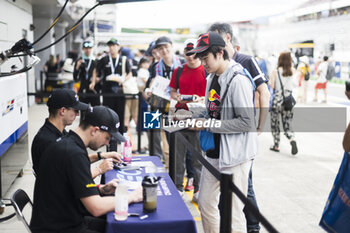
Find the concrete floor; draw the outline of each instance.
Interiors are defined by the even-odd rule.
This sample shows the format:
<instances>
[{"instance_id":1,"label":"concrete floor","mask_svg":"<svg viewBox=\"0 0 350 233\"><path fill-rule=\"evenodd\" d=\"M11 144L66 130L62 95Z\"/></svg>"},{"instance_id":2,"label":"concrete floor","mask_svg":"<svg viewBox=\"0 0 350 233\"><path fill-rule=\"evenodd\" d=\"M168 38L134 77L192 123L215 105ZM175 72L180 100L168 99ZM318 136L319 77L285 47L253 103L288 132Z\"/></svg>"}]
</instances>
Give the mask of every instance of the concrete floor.
<instances>
[{"instance_id":1,"label":"concrete floor","mask_svg":"<svg viewBox=\"0 0 350 233\"><path fill-rule=\"evenodd\" d=\"M324 232L318 225L325 204L341 162L343 154L342 145L342 140L343 132L336 133L296 133L296 140L298 144L299 152L295 157L291 155L289 142L281 133L281 152L277 153L269 150L269 146L272 145L272 138L271 133L264 133L259 136L259 153L254 162L253 174L254 186L259 207L262 214L281 232L294 232L298 233L303 232ZM48 114L45 105L35 105L29 108L29 142L30 142ZM4 197L9 197L17 188L22 188L32 197L34 182L34 178L31 171L31 162L30 159L24 169L24 174L22 178L17 178L8 192ZM21 222L14 218L6 222L0 223L0 232L26 232ZM198 233L204 232L201 227L200 216L197 209L190 201L190 194L185 195L185 201L198 224ZM335 103L346 102L346 98L336 97L329 97L328 105L323 105L316 103L311 103L306 105L333 106L340 106ZM13 212L12 208L5 208L5 212L1 217ZM143 145L148 142L144 135L143 139ZM266 232L263 226L261 232ZM312 99L312 91L309 98Z\"/></svg>"}]
</instances>

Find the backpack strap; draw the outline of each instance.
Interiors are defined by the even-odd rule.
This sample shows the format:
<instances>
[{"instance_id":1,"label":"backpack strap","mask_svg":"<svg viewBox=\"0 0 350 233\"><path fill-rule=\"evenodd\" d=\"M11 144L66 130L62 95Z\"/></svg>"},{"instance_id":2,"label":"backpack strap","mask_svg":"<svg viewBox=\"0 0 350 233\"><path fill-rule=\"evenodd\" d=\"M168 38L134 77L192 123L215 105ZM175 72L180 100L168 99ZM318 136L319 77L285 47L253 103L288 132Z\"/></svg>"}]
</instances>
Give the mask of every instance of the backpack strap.
<instances>
[{"instance_id":1,"label":"backpack strap","mask_svg":"<svg viewBox=\"0 0 350 233\"><path fill-rule=\"evenodd\" d=\"M179 66L177 69L176 74L176 81L177 89L179 89L179 83L180 77L183 71L184 67L183 66Z\"/></svg>"},{"instance_id":2,"label":"backpack strap","mask_svg":"<svg viewBox=\"0 0 350 233\"><path fill-rule=\"evenodd\" d=\"M122 56L122 77L126 77L127 73L126 75L126 58L127 60L126 56Z\"/></svg>"},{"instance_id":3,"label":"backpack strap","mask_svg":"<svg viewBox=\"0 0 350 233\"><path fill-rule=\"evenodd\" d=\"M220 114L221 110L224 100L225 99L230 85L232 81L238 74L242 74L241 72L237 71L235 71L232 76L228 83L227 84L226 89L220 101L220 105L218 107L218 111Z\"/></svg>"}]
</instances>

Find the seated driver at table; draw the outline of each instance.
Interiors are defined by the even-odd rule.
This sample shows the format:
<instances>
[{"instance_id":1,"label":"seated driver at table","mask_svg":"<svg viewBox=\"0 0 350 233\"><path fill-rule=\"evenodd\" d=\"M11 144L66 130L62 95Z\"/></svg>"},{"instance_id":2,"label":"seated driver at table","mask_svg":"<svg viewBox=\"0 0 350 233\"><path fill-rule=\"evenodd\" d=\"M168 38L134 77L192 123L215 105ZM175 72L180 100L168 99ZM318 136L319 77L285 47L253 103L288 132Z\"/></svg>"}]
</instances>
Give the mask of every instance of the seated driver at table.
<instances>
[{"instance_id":1,"label":"seated driver at table","mask_svg":"<svg viewBox=\"0 0 350 233\"><path fill-rule=\"evenodd\" d=\"M112 136L120 141L124 140L118 131L119 123L119 116L112 110L103 106L95 106L87 110L85 117L82 117L79 127L57 142L49 146L40 162L39 166L40 172L37 177L34 190L34 202L30 227L33 233L46 232L75 233L90 233L105 232L105 220L99 217L115 209L115 197L106 195L113 195L118 181L115 179L105 185L96 185L91 177L90 162L86 148L94 150L108 144ZM129 194L128 203L138 202L142 201L142 188L139 188Z\"/></svg>"}]
</instances>

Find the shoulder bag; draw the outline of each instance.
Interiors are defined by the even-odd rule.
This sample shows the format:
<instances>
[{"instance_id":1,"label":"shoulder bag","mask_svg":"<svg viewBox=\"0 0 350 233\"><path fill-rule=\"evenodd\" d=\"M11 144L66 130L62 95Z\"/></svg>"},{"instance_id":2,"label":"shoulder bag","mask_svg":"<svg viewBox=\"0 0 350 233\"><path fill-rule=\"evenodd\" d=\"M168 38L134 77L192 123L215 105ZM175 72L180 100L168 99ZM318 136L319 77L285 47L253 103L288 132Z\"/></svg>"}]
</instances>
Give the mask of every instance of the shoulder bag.
<instances>
[{"instance_id":1,"label":"shoulder bag","mask_svg":"<svg viewBox=\"0 0 350 233\"><path fill-rule=\"evenodd\" d=\"M291 111L296 103L296 102L292 94L291 94L286 97L285 97L284 93L284 89L281 79L279 70L277 68L277 72L281 87L282 91L283 101L282 105L285 111Z\"/></svg>"}]
</instances>

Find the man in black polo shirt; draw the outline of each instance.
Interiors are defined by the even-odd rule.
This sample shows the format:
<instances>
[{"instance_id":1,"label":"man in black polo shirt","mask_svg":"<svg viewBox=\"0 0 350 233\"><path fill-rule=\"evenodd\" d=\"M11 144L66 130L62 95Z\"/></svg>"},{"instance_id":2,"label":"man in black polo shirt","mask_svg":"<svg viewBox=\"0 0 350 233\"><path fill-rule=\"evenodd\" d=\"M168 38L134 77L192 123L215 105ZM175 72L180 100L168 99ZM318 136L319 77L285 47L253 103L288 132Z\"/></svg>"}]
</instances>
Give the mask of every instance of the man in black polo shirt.
<instances>
[{"instance_id":1,"label":"man in black polo shirt","mask_svg":"<svg viewBox=\"0 0 350 233\"><path fill-rule=\"evenodd\" d=\"M260 111L257 130L259 135L264 127L269 107L270 94L268 90L267 83L268 81L263 73L254 57L239 53L238 52L240 48L237 38L233 34L232 29L230 25L226 23L216 23L210 26L209 31L214 31L221 35L224 40L226 44L225 48L232 59L243 66L249 72L253 79L255 86L255 100L258 104ZM247 222L247 232L259 232L260 229L259 222L255 216L253 215L245 208L244 211L246 216ZM252 177L252 167L249 174L248 197L257 208L257 203L254 192L253 188Z\"/></svg>"},{"instance_id":2,"label":"man in black polo shirt","mask_svg":"<svg viewBox=\"0 0 350 233\"><path fill-rule=\"evenodd\" d=\"M33 140L31 150L33 165L33 169L36 175L39 171L39 162L42 157L43 153L50 144L56 142L57 139L67 134L65 127L72 124L75 119L79 114L79 110L84 111L88 109L88 105L81 102L79 102L77 95L74 91L67 89L59 89L54 91L53 91L49 98L47 103L49 112L49 117L45 121L44 125L40 128ZM89 156L92 163L102 158L106 159L111 158L110 160L106 160L92 170L93 178L113 168L113 164L111 160L120 161L119 155L115 152L103 153L92 154Z\"/></svg>"},{"instance_id":3,"label":"man in black polo shirt","mask_svg":"<svg viewBox=\"0 0 350 233\"><path fill-rule=\"evenodd\" d=\"M82 51L83 49L82 57L75 62L73 76L75 82L80 82L80 87L78 92L80 101L88 104L89 103L94 106L100 105L100 97L96 95L95 84L97 83L96 70L97 63L94 58L92 54L93 43L89 41L84 41Z\"/></svg>"},{"instance_id":4,"label":"man in black polo shirt","mask_svg":"<svg viewBox=\"0 0 350 233\"><path fill-rule=\"evenodd\" d=\"M49 117L45 121L44 125L40 128L33 140L32 145L31 151L33 164L33 169L35 173L38 173L39 160L41 159L43 153L48 146L59 138L67 134L65 127L72 124L75 119L79 114L79 110L86 110L89 105L79 102L78 98L75 92L71 90L67 89L59 89L54 91L53 91L48 100L47 104L49 112Z\"/></svg>"},{"instance_id":5,"label":"man in black polo shirt","mask_svg":"<svg viewBox=\"0 0 350 233\"><path fill-rule=\"evenodd\" d=\"M124 96L122 85L125 80L132 77L131 66L126 57L120 55L120 46L118 40L112 37L107 43L109 50L109 54L104 57L98 62L97 69L98 77L100 78L100 82L102 86L102 93L107 94L118 94L121 96L103 96L103 105L107 106L115 111L120 117L120 125L119 132L122 133L126 132L124 124L125 104L126 100Z\"/></svg>"},{"instance_id":6,"label":"man in black polo shirt","mask_svg":"<svg viewBox=\"0 0 350 233\"><path fill-rule=\"evenodd\" d=\"M34 203L30 227L33 233L44 232L78 233L83 232L104 232L104 228L105 224L103 219L95 218L114 210L115 206L115 196L100 196L113 194L117 184L116 179L105 185L99 186L95 184L91 176L90 167L90 162L86 148L94 150L108 144L112 136L119 140L123 140L122 136L118 133L119 121L118 115L112 110L103 106L95 106L87 111L78 128L69 132L67 136L62 138L55 143L49 146L40 162L40 172L36 180L34 192ZM142 201L142 195L141 188L134 191L130 194L128 199L129 203Z\"/></svg>"}]
</instances>

